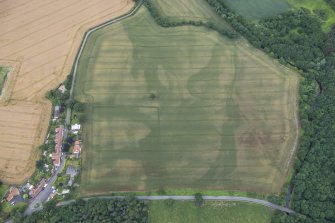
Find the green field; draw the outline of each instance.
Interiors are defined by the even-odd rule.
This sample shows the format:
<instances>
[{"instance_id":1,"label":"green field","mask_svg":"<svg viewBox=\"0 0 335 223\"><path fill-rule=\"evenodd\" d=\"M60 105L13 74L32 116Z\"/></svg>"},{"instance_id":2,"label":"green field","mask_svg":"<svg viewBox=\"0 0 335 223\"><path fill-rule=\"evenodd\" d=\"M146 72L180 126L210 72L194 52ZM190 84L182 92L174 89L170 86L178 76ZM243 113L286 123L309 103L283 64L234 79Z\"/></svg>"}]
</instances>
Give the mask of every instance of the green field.
<instances>
[{"instance_id":1,"label":"green field","mask_svg":"<svg viewBox=\"0 0 335 223\"><path fill-rule=\"evenodd\" d=\"M189 0L185 1L175 0L148 0L155 5L160 12L162 16L170 20L175 21L201 21L205 22L209 21L214 22L219 25L228 27L226 22L219 16L215 13L210 5L206 1L202 0Z\"/></svg>"},{"instance_id":2,"label":"green field","mask_svg":"<svg viewBox=\"0 0 335 223\"><path fill-rule=\"evenodd\" d=\"M228 6L239 14L249 19L259 19L264 17L276 15L284 12L290 10L290 6L287 1L288 0L224 0L227 5Z\"/></svg>"},{"instance_id":3,"label":"green field","mask_svg":"<svg viewBox=\"0 0 335 223\"><path fill-rule=\"evenodd\" d=\"M0 94L1 96L1 92L3 88L7 77L8 71L8 69L6 68L0 67Z\"/></svg>"},{"instance_id":4,"label":"green field","mask_svg":"<svg viewBox=\"0 0 335 223\"><path fill-rule=\"evenodd\" d=\"M82 178L82 194L106 193L114 191L155 191L161 188L168 190L188 188L203 190L218 189L251 191L265 194L279 191L286 173L286 166L295 137L295 122L293 121L297 80L296 75L274 63L268 57L252 48L242 41L236 42L224 38L215 32L201 27L186 26L174 28L161 28L155 22L144 7L135 16L121 22L95 32L89 40L80 61L75 88L75 99L89 103L88 118L85 128Z\"/></svg>"},{"instance_id":5,"label":"green field","mask_svg":"<svg viewBox=\"0 0 335 223\"><path fill-rule=\"evenodd\" d=\"M171 205L168 205L166 201L153 201L150 205L149 215L151 223L270 223L272 212L267 208L262 206L245 203L233 202L206 202L204 206L200 208L196 207L192 202L175 202Z\"/></svg>"},{"instance_id":6,"label":"green field","mask_svg":"<svg viewBox=\"0 0 335 223\"><path fill-rule=\"evenodd\" d=\"M312 12L317 13L317 11L323 11L327 16L327 18L322 27L324 31L328 32L330 29L335 23L335 11L331 8L329 4L328 4L323 0L288 0L289 3L295 7L299 8L302 7L309 9Z\"/></svg>"}]
</instances>

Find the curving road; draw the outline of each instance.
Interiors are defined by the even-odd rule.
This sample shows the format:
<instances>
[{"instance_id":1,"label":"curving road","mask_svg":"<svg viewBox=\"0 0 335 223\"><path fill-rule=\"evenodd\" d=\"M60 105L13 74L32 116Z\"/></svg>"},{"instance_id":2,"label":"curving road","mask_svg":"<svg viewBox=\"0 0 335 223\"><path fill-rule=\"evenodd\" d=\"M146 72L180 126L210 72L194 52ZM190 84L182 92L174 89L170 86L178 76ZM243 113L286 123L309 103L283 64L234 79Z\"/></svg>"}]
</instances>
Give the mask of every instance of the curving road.
<instances>
[{"instance_id":1,"label":"curving road","mask_svg":"<svg viewBox=\"0 0 335 223\"><path fill-rule=\"evenodd\" d=\"M296 214L294 211L288 208L277 205L267 201L258 199L245 197L235 196L203 196L203 199L209 201L233 201L244 202L262 205L277 210L290 214ZM195 200L194 196L137 196L135 197L141 200L165 200L169 199L185 201L188 200ZM95 198L107 199L116 198L122 199L126 197L124 196L97 196L99 197L83 198L83 200L89 200ZM56 205L58 206L66 206L76 201L74 200L68 200L70 201L61 202Z\"/></svg>"}]
</instances>

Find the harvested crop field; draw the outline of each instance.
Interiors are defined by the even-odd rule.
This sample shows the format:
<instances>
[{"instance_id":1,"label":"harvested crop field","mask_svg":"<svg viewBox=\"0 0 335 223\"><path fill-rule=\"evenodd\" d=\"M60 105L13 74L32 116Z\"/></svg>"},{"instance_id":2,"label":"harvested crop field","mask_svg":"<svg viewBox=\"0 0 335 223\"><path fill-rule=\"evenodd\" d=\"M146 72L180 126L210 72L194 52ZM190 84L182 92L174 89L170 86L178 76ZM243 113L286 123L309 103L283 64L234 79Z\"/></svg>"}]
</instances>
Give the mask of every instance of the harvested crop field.
<instances>
[{"instance_id":1,"label":"harvested crop field","mask_svg":"<svg viewBox=\"0 0 335 223\"><path fill-rule=\"evenodd\" d=\"M276 15L284 12L290 10L291 7L287 0L224 0L225 3L239 14L249 19L257 19L265 17L270 16Z\"/></svg>"},{"instance_id":2,"label":"harvested crop field","mask_svg":"<svg viewBox=\"0 0 335 223\"><path fill-rule=\"evenodd\" d=\"M88 119L85 130L82 177L82 194L104 193L115 191L152 191L162 188L228 189L254 191L262 193L279 192L287 170L287 165L297 137L296 103L297 75L275 63L263 54L247 45L243 40L231 41L215 32L202 27L185 26L174 28L161 28L154 21L145 8L141 8L138 14L128 19L95 32L90 37L80 60L75 88L75 99L89 103L87 114Z\"/></svg>"},{"instance_id":3,"label":"harvested crop field","mask_svg":"<svg viewBox=\"0 0 335 223\"><path fill-rule=\"evenodd\" d=\"M6 97L1 99L0 110L0 134L7 137L0 137L0 179L8 183L19 183L28 178L33 172L37 152L36 148L43 143L49 122L51 111L51 104L43 98L47 91L57 86L69 74L84 32L89 28L125 13L132 8L132 1L124 0L78 0L72 1L60 0L56 1L48 0L1 0L0 5L0 65L7 65L2 62L14 64L13 74L10 82L6 87Z\"/></svg>"}]
</instances>

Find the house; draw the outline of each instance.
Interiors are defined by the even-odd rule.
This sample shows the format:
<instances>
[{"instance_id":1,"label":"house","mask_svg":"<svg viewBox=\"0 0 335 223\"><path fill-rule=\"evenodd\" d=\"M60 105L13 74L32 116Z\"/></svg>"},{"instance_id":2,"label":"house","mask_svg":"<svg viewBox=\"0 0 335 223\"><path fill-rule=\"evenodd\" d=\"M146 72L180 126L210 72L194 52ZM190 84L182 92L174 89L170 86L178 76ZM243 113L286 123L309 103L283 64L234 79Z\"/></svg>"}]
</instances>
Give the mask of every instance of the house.
<instances>
[{"instance_id":1,"label":"house","mask_svg":"<svg viewBox=\"0 0 335 223\"><path fill-rule=\"evenodd\" d=\"M81 151L80 141L76 140L78 141L75 141L73 149L73 151L72 151L76 158L79 158Z\"/></svg>"},{"instance_id":2,"label":"house","mask_svg":"<svg viewBox=\"0 0 335 223\"><path fill-rule=\"evenodd\" d=\"M58 119L60 115L60 111L61 107L57 105L56 107L55 105L54 112L54 120Z\"/></svg>"},{"instance_id":3,"label":"house","mask_svg":"<svg viewBox=\"0 0 335 223\"><path fill-rule=\"evenodd\" d=\"M44 187L46 183L45 179L43 178L37 186L37 187L32 189L29 194L32 198L34 198L41 192Z\"/></svg>"},{"instance_id":4,"label":"house","mask_svg":"<svg viewBox=\"0 0 335 223\"><path fill-rule=\"evenodd\" d=\"M77 134L80 129L81 129L81 125L79 124L75 124L71 126L71 131L75 134Z\"/></svg>"},{"instance_id":5,"label":"house","mask_svg":"<svg viewBox=\"0 0 335 223\"><path fill-rule=\"evenodd\" d=\"M62 195L70 193L70 190L68 189L63 189L62 193L60 194Z\"/></svg>"},{"instance_id":6,"label":"house","mask_svg":"<svg viewBox=\"0 0 335 223\"><path fill-rule=\"evenodd\" d=\"M73 124L75 125L71 125L71 130L74 131L79 131L81 127L81 125L79 124Z\"/></svg>"},{"instance_id":7,"label":"house","mask_svg":"<svg viewBox=\"0 0 335 223\"><path fill-rule=\"evenodd\" d=\"M62 142L63 144L63 133L64 127L65 126L61 125L55 129L55 134L56 132L55 139L55 151L52 155L53 163L55 167L59 167L61 162Z\"/></svg>"},{"instance_id":8,"label":"house","mask_svg":"<svg viewBox=\"0 0 335 223\"><path fill-rule=\"evenodd\" d=\"M33 189L33 185L31 185L28 181L24 187L26 190L32 190Z\"/></svg>"},{"instance_id":9,"label":"house","mask_svg":"<svg viewBox=\"0 0 335 223\"><path fill-rule=\"evenodd\" d=\"M13 201L13 198L19 195L20 193L18 189L19 188L14 187L10 187L9 191L7 195L6 199L9 203L12 199Z\"/></svg>"},{"instance_id":10,"label":"house","mask_svg":"<svg viewBox=\"0 0 335 223\"><path fill-rule=\"evenodd\" d=\"M72 166L68 166L67 170L66 171L66 175L69 175L70 177L68 184L68 186L72 186L74 179L74 178L77 174L77 170Z\"/></svg>"},{"instance_id":11,"label":"house","mask_svg":"<svg viewBox=\"0 0 335 223\"><path fill-rule=\"evenodd\" d=\"M64 94L66 90L66 88L64 84L63 84L59 86L58 90L62 93Z\"/></svg>"}]
</instances>

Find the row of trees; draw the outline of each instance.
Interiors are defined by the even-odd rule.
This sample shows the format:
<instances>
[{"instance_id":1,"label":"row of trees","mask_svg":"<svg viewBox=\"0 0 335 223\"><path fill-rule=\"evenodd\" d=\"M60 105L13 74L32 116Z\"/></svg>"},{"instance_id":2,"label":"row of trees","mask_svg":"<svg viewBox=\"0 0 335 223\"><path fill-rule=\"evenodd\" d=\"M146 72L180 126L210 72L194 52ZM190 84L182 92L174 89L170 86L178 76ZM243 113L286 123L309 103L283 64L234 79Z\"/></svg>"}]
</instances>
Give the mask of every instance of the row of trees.
<instances>
[{"instance_id":1,"label":"row of trees","mask_svg":"<svg viewBox=\"0 0 335 223\"><path fill-rule=\"evenodd\" d=\"M295 172L293 182L294 187L292 209L303 215L289 216L277 213L272 222L281 222L310 223L319 222L323 223L330 222L335 222L335 154L334 150L335 120L335 52L335 29L326 35L321 29L322 18L313 15L307 9L293 10L278 16L261 19L256 25L231 11L225 4L223 0L206 0L219 15L223 17L240 33L244 36L256 47L261 49L287 65L291 65L299 69L304 78L300 85L300 98L299 102L300 112L300 123L303 131L301 137L294 168Z\"/></svg>"},{"instance_id":2,"label":"row of trees","mask_svg":"<svg viewBox=\"0 0 335 223\"><path fill-rule=\"evenodd\" d=\"M120 223L129 222L144 223L148 222L148 203L144 201L141 201L133 197L128 197L125 199L92 199L87 201L79 200L69 205L55 208L55 203L51 202L47 203L42 211L35 213L21 221L24 223L33 223L37 222L46 223L59 223L63 222L72 223L85 222L89 223L98 222L106 222Z\"/></svg>"}]
</instances>

